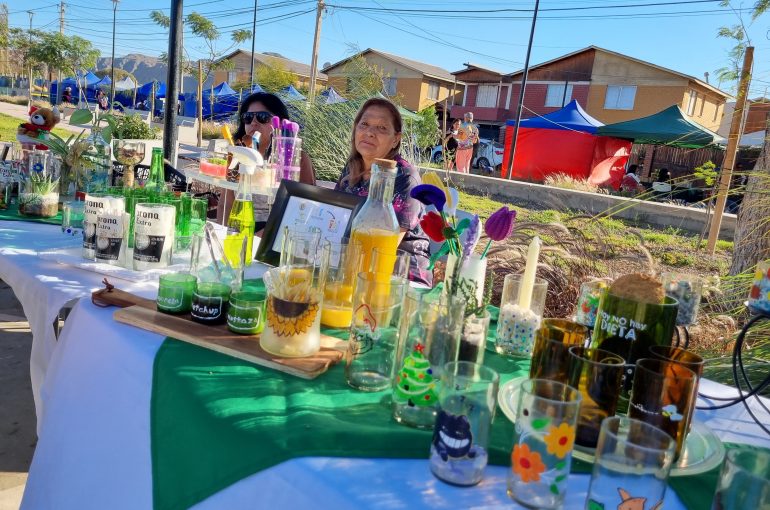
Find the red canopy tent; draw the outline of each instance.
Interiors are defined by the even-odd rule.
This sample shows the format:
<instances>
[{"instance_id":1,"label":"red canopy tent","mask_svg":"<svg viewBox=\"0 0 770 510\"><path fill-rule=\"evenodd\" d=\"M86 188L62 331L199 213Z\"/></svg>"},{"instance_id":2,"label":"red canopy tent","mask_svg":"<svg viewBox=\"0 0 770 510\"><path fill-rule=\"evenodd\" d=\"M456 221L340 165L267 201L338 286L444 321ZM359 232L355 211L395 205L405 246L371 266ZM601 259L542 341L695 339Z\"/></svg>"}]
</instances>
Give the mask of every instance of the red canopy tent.
<instances>
[{"instance_id":1,"label":"red canopy tent","mask_svg":"<svg viewBox=\"0 0 770 510\"><path fill-rule=\"evenodd\" d=\"M573 100L563 108L547 115L524 119L520 123L512 176L518 179L532 181L543 181L548 175L565 174L573 177L586 179L598 185L609 185L617 189L623 177L632 142L621 139L595 135L598 128L603 124L586 113L580 106L577 101ZM503 177L507 175L507 170L513 133L514 121L507 121L503 167Z\"/></svg>"}]
</instances>

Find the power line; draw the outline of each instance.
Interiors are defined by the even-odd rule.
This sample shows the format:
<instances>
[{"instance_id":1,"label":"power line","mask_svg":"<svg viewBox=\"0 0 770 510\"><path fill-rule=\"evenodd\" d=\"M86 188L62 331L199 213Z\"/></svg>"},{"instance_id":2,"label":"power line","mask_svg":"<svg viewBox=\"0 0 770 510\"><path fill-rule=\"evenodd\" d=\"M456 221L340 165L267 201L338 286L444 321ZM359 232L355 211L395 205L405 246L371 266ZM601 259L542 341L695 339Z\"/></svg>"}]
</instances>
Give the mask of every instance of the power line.
<instances>
[{"instance_id":1,"label":"power line","mask_svg":"<svg viewBox=\"0 0 770 510\"><path fill-rule=\"evenodd\" d=\"M692 4L709 3L716 3L722 0L679 0L681 1L647 3L586 6L538 9L541 11L568 11L619 8L630 8L654 6L662 6ZM416 13L446 13L447 9L399 9L382 7L369 7L328 4L328 7L361 11L398 12L403 14ZM472 11L476 13L492 13L513 12L532 13L534 9L528 8L501 8L499 9L479 9ZM459 13L462 11L455 11L454 12Z\"/></svg>"}]
</instances>

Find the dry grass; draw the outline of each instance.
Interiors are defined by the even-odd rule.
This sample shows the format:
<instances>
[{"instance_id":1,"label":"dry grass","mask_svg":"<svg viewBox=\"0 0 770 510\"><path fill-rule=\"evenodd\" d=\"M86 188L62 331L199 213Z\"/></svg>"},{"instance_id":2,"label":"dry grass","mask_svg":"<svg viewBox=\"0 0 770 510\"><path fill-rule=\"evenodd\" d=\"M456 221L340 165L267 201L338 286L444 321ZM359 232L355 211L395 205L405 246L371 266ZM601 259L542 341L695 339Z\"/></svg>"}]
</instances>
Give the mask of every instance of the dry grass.
<instances>
[{"instance_id":1,"label":"dry grass","mask_svg":"<svg viewBox=\"0 0 770 510\"><path fill-rule=\"evenodd\" d=\"M223 138L222 131L222 123L217 123L210 121L204 121L202 127L202 139L219 139ZM231 134L235 133L236 126L232 125L229 125Z\"/></svg>"},{"instance_id":2,"label":"dry grass","mask_svg":"<svg viewBox=\"0 0 770 510\"><path fill-rule=\"evenodd\" d=\"M28 99L24 96L20 96L0 95L0 102L3 102L18 105L27 105Z\"/></svg>"},{"instance_id":3,"label":"dry grass","mask_svg":"<svg viewBox=\"0 0 770 510\"><path fill-rule=\"evenodd\" d=\"M549 186L580 191L603 194L607 194L607 190L589 182L587 179L576 178L562 173L557 173L546 176L544 184Z\"/></svg>"}]
</instances>

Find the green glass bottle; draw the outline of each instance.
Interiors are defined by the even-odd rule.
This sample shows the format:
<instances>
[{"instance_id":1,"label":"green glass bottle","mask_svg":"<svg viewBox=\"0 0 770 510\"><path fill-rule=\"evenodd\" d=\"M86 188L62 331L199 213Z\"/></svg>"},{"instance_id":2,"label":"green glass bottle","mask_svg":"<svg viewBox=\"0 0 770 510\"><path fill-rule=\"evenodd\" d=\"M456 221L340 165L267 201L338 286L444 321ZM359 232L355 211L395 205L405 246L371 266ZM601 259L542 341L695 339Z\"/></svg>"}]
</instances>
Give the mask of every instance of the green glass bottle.
<instances>
[{"instance_id":1,"label":"green glass bottle","mask_svg":"<svg viewBox=\"0 0 770 510\"><path fill-rule=\"evenodd\" d=\"M145 183L144 188L151 191L158 192L165 191L166 189L164 166L163 149L159 147L154 147L152 153L150 175Z\"/></svg>"}]
</instances>

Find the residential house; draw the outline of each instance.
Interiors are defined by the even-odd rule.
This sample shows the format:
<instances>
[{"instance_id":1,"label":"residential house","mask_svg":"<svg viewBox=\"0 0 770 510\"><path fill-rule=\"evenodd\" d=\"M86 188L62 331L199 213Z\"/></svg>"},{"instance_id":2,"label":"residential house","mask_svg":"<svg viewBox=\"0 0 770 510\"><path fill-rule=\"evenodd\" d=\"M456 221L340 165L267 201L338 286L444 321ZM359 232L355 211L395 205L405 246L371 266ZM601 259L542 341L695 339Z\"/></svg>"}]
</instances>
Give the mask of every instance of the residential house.
<instances>
[{"instance_id":1,"label":"residential house","mask_svg":"<svg viewBox=\"0 0 770 510\"><path fill-rule=\"evenodd\" d=\"M370 48L328 66L321 70L328 76L328 84L336 89L344 96L348 88L348 71L345 65L352 59L359 56L363 57L369 65L380 71L384 78L384 95L391 97L399 97L402 106L413 111L418 111L434 104L441 110L443 101L447 100L449 106L460 100L464 85L448 71L442 68Z\"/></svg>"},{"instance_id":2,"label":"residential house","mask_svg":"<svg viewBox=\"0 0 770 510\"><path fill-rule=\"evenodd\" d=\"M522 110L522 118L554 112L575 98L591 116L607 124L644 117L658 112L674 104L679 105L688 118L715 132L719 126L728 94L697 78L622 54L594 46L589 47L530 67ZM507 120L515 118L522 80L523 71L506 74L472 64L465 64L467 68L451 73L467 84L462 103L452 108L452 117L458 117L467 111L473 112L475 119L482 127L493 128L504 125Z\"/></svg>"},{"instance_id":3,"label":"residential house","mask_svg":"<svg viewBox=\"0 0 770 510\"><path fill-rule=\"evenodd\" d=\"M231 85L238 82L249 82L250 76L252 53L241 49L238 49L217 60L216 62L228 61L233 65L228 65L226 69L222 69L214 71L214 84L225 82ZM280 66L296 76L294 87L308 89L310 82L311 66L306 64L288 59L273 53L253 53L255 72L260 66L269 67ZM317 76L316 89L323 90L326 86L327 75L318 72Z\"/></svg>"}]
</instances>

